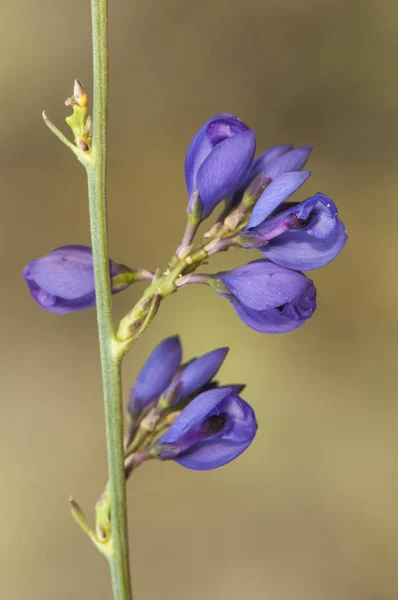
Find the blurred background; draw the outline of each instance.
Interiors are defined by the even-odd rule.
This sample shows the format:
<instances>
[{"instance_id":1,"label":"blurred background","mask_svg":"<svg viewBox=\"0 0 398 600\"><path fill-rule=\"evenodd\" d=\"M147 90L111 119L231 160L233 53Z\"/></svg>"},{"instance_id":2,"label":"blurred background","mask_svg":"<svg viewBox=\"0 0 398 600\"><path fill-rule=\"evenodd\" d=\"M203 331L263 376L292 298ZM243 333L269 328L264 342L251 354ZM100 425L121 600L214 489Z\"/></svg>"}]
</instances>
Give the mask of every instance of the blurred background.
<instances>
[{"instance_id":1,"label":"blurred background","mask_svg":"<svg viewBox=\"0 0 398 600\"><path fill-rule=\"evenodd\" d=\"M335 199L350 236L348 245L336 262L312 274L319 289L318 311L302 329L283 336L263 336L243 326L227 303L202 286L187 288L164 302L157 319L124 362L125 397L145 359L161 338L179 332L184 344L185 360L224 344L232 348L219 376L223 382L247 382L245 397L255 408L260 426L256 441L238 461L209 473L190 472L174 464L146 464L129 483L131 562L136 599L199 600L395 600L398 596L398 441L397 370L398 297L396 221L398 88L394 57L398 50L398 8L394 0L206 0L110 0L110 61L109 218L111 257L120 262L153 269L164 266L178 244L184 227L186 199L182 160L191 137L205 120L219 112L233 112L257 130L258 150L284 142L315 146L309 165L314 173L295 200L321 190ZM92 91L89 1L22 0L2 3L1 46L1 231L2 291L0 301L2 388L0 411L1 524L0 575L2 597L12 600L112 598L106 563L71 520L67 500L72 492L91 520L94 504L106 480L104 426L94 310L59 317L44 312L31 300L20 273L26 263L63 244L89 244L85 173L74 157L41 122L42 109L66 132L64 99L70 94L76 76ZM121 318L143 290L138 286L114 298L115 314ZM216 269L242 265L248 255L238 252L215 259Z\"/></svg>"}]
</instances>

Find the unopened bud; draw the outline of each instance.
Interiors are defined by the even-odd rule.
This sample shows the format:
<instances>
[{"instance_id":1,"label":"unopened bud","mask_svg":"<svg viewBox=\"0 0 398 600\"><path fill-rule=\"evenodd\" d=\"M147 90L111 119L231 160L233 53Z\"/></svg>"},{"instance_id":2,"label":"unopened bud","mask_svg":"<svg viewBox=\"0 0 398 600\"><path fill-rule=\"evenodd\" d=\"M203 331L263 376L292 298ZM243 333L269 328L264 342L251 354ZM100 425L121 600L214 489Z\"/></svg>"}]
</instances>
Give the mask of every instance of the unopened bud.
<instances>
[{"instance_id":1,"label":"unopened bud","mask_svg":"<svg viewBox=\"0 0 398 600\"><path fill-rule=\"evenodd\" d=\"M86 89L84 87L79 80L76 79L74 83L74 90L73 94L75 102L82 108L84 108L87 104L87 102L88 98Z\"/></svg>"},{"instance_id":2,"label":"unopened bud","mask_svg":"<svg viewBox=\"0 0 398 600\"><path fill-rule=\"evenodd\" d=\"M118 341L123 342L133 339L136 339L146 328L155 316L161 301L161 295L157 293L153 293L146 298L140 300L136 305L120 322L116 337Z\"/></svg>"}]
</instances>

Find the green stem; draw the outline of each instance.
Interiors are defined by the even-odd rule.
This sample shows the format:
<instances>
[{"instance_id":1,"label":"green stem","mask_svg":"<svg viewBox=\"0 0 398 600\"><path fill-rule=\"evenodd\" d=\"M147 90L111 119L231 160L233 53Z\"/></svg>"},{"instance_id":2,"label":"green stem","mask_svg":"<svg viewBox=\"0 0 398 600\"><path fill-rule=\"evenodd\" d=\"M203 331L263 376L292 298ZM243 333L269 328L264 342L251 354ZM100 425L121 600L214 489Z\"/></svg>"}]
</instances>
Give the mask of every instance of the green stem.
<instances>
[{"instance_id":1,"label":"green stem","mask_svg":"<svg viewBox=\"0 0 398 600\"><path fill-rule=\"evenodd\" d=\"M121 392L120 359L114 350L115 344L115 334L112 316L112 312L106 215L106 156L108 89L108 63L107 0L91 0L93 39L94 90L93 133L91 159L87 166L90 214L90 222L96 292L97 316L104 397L110 496L111 506L112 554L109 558L112 578L114 600L132 600L129 568L129 563L123 438L123 412Z\"/></svg>"}]
</instances>

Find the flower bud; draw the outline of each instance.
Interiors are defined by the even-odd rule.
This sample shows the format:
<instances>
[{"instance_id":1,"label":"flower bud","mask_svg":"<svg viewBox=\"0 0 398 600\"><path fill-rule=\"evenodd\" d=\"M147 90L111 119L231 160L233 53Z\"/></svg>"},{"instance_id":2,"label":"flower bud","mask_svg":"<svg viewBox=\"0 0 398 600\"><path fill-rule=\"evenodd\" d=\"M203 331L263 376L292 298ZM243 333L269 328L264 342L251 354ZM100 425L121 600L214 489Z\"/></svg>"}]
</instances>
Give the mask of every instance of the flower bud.
<instances>
[{"instance_id":1,"label":"flower bud","mask_svg":"<svg viewBox=\"0 0 398 600\"><path fill-rule=\"evenodd\" d=\"M63 314L95 306L95 291L92 249L85 246L71 245L58 248L39 259L30 261L23 271L23 275L33 299L44 309L52 313ZM124 289L134 281L133 271L128 267L110 260L109 263L111 280L116 277L117 281L116 289L112 288L112 293L116 293ZM124 284L122 280L124 276Z\"/></svg>"},{"instance_id":2,"label":"flower bud","mask_svg":"<svg viewBox=\"0 0 398 600\"><path fill-rule=\"evenodd\" d=\"M218 371L225 359L229 349L225 347L219 348L203 355L191 361L185 366L182 367L173 380L170 386L163 395L170 398L173 405L176 405L194 394L199 392L211 381Z\"/></svg>"},{"instance_id":3,"label":"flower bud","mask_svg":"<svg viewBox=\"0 0 398 600\"><path fill-rule=\"evenodd\" d=\"M311 174L311 171L293 171L282 174L271 182L262 193L254 207L251 217L247 226L248 229L255 227L265 220L275 209L302 185Z\"/></svg>"},{"instance_id":4,"label":"flower bud","mask_svg":"<svg viewBox=\"0 0 398 600\"><path fill-rule=\"evenodd\" d=\"M264 180L269 183L278 181L278 186L273 185L272 189L274 193L286 186L286 180L282 176L299 171L303 168L311 152L311 147L306 147L294 149L291 144L283 144L269 149L254 160L243 182L230 198L226 212L241 203L242 199L246 205L248 199L251 206L254 202L249 198L244 198L248 191L250 196L250 186L252 181L262 172ZM296 179L297 186L289 191L288 186L286 189L286 195L278 201L281 202L294 192L305 180ZM268 214L272 212L272 208Z\"/></svg>"},{"instance_id":5,"label":"flower bud","mask_svg":"<svg viewBox=\"0 0 398 600\"><path fill-rule=\"evenodd\" d=\"M129 409L132 414L138 414L158 398L171 382L172 378L174 377L181 362L182 354L181 344L178 336L174 336L165 339L154 349L138 376L135 384L130 393L130 405Z\"/></svg>"},{"instance_id":6,"label":"flower bud","mask_svg":"<svg viewBox=\"0 0 398 600\"><path fill-rule=\"evenodd\" d=\"M74 86L73 97L77 105L83 108L87 105L88 95L87 97L87 92L85 88L81 83L80 81L76 79L74 83Z\"/></svg>"}]
</instances>

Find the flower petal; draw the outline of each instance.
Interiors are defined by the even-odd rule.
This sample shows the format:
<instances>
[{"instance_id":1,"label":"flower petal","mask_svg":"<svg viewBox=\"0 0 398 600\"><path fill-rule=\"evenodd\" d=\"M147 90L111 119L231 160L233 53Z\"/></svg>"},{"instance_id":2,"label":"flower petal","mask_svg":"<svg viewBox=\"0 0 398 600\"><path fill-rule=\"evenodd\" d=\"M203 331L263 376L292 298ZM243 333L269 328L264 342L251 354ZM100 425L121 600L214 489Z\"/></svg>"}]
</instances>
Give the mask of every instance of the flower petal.
<instances>
[{"instance_id":1,"label":"flower petal","mask_svg":"<svg viewBox=\"0 0 398 600\"><path fill-rule=\"evenodd\" d=\"M32 260L29 264L29 271L31 278L35 281L36 285L42 289L48 294L61 297L67 300L73 300L93 292L94 288L94 275L93 268L92 251L90 247L82 246L64 246L54 250L41 258L36 260Z\"/></svg>"},{"instance_id":2,"label":"flower petal","mask_svg":"<svg viewBox=\"0 0 398 600\"><path fill-rule=\"evenodd\" d=\"M262 171L264 172L269 164L273 162L274 159L293 149L293 145L289 144L283 144L270 148L254 160L250 168L243 181L238 188L229 199L228 204L230 209L240 203L241 200L245 191L250 185L257 175Z\"/></svg>"},{"instance_id":3,"label":"flower petal","mask_svg":"<svg viewBox=\"0 0 398 600\"><path fill-rule=\"evenodd\" d=\"M221 115L216 119L212 119L207 128L207 134L213 146L214 147L221 142L238 134L248 130L249 128L244 122L234 115Z\"/></svg>"},{"instance_id":4,"label":"flower petal","mask_svg":"<svg viewBox=\"0 0 398 600\"><path fill-rule=\"evenodd\" d=\"M228 114L219 114L208 120L199 130L190 143L185 158L185 175L188 194L190 197L196 185L196 179L198 171L203 162L217 144L224 139L236 134L236 132L247 130L249 128L239 118L234 115Z\"/></svg>"},{"instance_id":5,"label":"flower petal","mask_svg":"<svg viewBox=\"0 0 398 600\"><path fill-rule=\"evenodd\" d=\"M257 425L254 413L251 407L230 388L226 387L207 391L199 395L186 406L170 428L157 443L161 448L163 444L173 447L178 451L178 446L182 447L179 453L171 452L168 457L167 450L160 452L160 456L171 458L183 466L195 470L207 470L219 467L229 462L241 454L251 443L256 433ZM204 431L206 420L213 417L223 417L222 428L218 431L206 433Z\"/></svg>"},{"instance_id":6,"label":"flower petal","mask_svg":"<svg viewBox=\"0 0 398 600\"><path fill-rule=\"evenodd\" d=\"M337 219L334 230L327 237L321 238L310 235L306 230L290 231L286 232L270 241L268 245L261 249L264 255L272 261L277 264L290 269L309 270L318 268L327 264L335 258L341 251L346 243L347 237L344 224L340 219Z\"/></svg>"},{"instance_id":7,"label":"flower petal","mask_svg":"<svg viewBox=\"0 0 398 600\"><path fill-rule=\"evenodd\" d=\"M305 171L301 172L289 172L272 181L262 194L254 207L252 214L246 229L249 229L257 226L265 220L276 208L302 185L310 175L311 171Z\"/></svg>"},{"instance_id":8,"label":"flower petal","mask_svg":"<svg viewBox=\"0 0 398 600\"><path fill-rule=\"evenodd\" d=\"M237 314L245 324L254 330L264 334L278 334L292 331L303 325L312 315L316 307L316 291L313 284L309 289L306 295L301 298L299 303L292 303L286 307L274 308L263 311L256 311L246 307L236 301L230 303Z\"/></svg>"},{"instance_id":9,"label":"flower petal","mask_svg":"<svg viewBox=\"0 0 398 600\"><path fill-rule=\"evenodd\" d=\"M213 378L221 366L229 350L226 346L212 351L203 355L189 363L182 371L179 377L179 391L178 395L179 401L184 398L188 397L199 390Z\"/></svg>"},{"instance_id":10,"label":"flower petal","mask_svg":"<svg viewBox=\"0 0 398 600\"><path fill-rule=\"evenodd\" d=\"M305 164L313 148L309 147L304 147L293 149L277 157L266 165L265 176L270 177L274 180L285 173L296 171L300 171Z\"/></svg>"},{"instance_id":11,"label":"flower petal","mask_svg":"<svg viewBox=\"0 0 398 600\"><path fill-rule=\"evenodd\" d=\"M198 430L204 420L219 403L231 393L230 388L224 387L206 391L200 394L186 406L165 434L159 439L158 444L177 444L184 437L192 431Z\"/></svg>"},{"instance_id":12,"label":"flower petal","mask_svg":"<svg viewBox=\"0 0 398 600\"><path fill-rule=\"evenodd\" d=\"M276 159L288 152L294 149L292 144L282 144L270 148L254 160L252 165L248 179L250 179L249 183L253 180L256 175L261 171L266 172L269 165L273 163Z\"/></svg>"},{"instance_id":13,"label":"flower petal","mask_svg":"<svg viewBox=\"0 0 398 600\"><path fill-rule=\"evenodd\" d=\"M91 247L75 245L59 247L39 259L30 261L23 271L23 276L33 298L41 307L50 312L63 314L80 310L94 306L96 303L92 251ZM115 278L115 284L112 288L112 293L117 293L123 290L132 282L132 278L127 276L123 279L120 275L133 273L130 268L110 260L109 264L111 279Z\"/></svg>"},{"instance_id":14,"label":"flower petal","mask_svg":"<svg viewBox=\"0 0 398 600\"><path fill-rule=\"evenodd\" d=\"M178 336L174 336L165 339L156 347L146 362L139 374L135 384L131 391L131 402L130 406L133 413L139 413L150 403L155 399L159 397L170 383L181 363L182 353L181 344Z\"/></svg>"},{"instance_id":15,"label":"flower petal","mask_svg":"<svg viewBox=\"0 0 398 600\"><path fill-rule=\"evenodd\" d=\"M249 309L257 311L263 311L286 304L305 293L310 282L302 273L282 268L268 260L260 259L237 268L232 271L217 273L216 279L222 282L231 291L231 300L239 302Z\"/></svg>"},{"instance_id":16,"label":"flower petal","mask_svg":"<svg viewBox=\"0 0 398 600\"><path fill-rule=\"evenodd\" d=\"M252 129L238 134L219 143L208 156L204 161L197 174L197 185L200 197L203 207L203 217L207 217L218 203L224 198L234 191L245 175L252 161L255 150L255 133Z\"/></svg>"},{"instance_id":17,"label":"flower petal","mask_svg":"<svg viewBox=\"0 0 398 600\"><path fill-rule=\"evenodd\" d=\"M225 415L230 424L227 423L227 430L219 435L208 439L204 439L176 457L175 461L186 468L197 470L208 470L220 467L232 461L245 451L254 439L257 429L257 424L253 408L237 395L231 392L217 407L217 413Z\"/></svg>"},{"instance_id":18,"label":"flower petal","mask_svg":"<svg viewBox=\"0 0 398 600\"><path fill-rule=\"evenodd\" d=\"M72 312L89 308L95 306L95 293L94 291L82 297L71 300L65 300L56 296L52 295L39 287L31 276L28 264L23 271L23 276L32 297L40 307L49 312L56 314L66 314Z\"/></svg>"}]
</instances>

